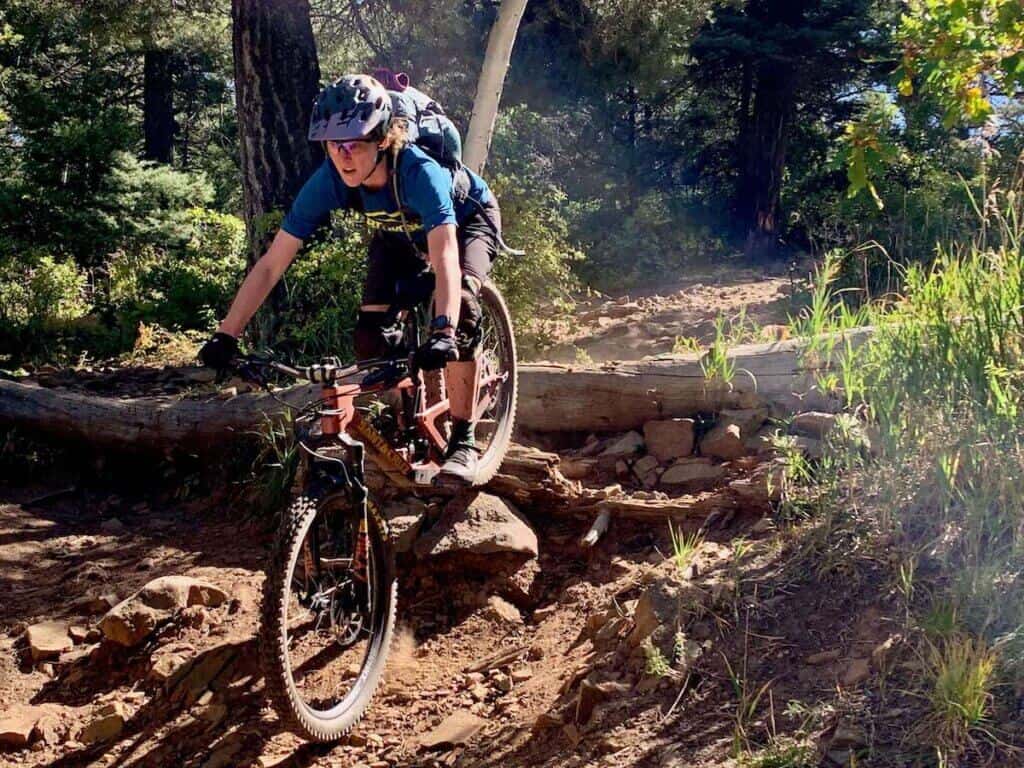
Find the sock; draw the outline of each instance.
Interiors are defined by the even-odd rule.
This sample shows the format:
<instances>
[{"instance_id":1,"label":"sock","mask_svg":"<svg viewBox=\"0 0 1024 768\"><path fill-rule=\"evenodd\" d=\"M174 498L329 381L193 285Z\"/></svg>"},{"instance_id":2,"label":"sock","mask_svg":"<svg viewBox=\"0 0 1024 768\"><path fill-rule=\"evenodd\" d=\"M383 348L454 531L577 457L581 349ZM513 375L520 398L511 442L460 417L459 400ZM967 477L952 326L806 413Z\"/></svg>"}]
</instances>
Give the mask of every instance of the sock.
<instances>
[{"instance_id":1,"label":"sock","mask_svg":"<svg viewBox=\"0 0 1024 768\"><path fill-rule=\"evenodd\" d=\"M475 423L470 421L456 420L453 423L450 445L457 445L475 446Z\"/></svg>"}]
</instances>

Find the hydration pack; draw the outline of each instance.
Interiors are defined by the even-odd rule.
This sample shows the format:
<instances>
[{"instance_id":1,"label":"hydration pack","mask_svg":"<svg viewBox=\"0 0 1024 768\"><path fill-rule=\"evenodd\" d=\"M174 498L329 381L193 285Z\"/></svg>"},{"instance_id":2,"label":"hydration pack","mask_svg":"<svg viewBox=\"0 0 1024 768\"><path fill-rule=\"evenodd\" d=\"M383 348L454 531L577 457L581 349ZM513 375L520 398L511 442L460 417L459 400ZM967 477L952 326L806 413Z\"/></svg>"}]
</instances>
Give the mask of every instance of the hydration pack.
<instances>
[{"instance_id":1,"label":"hydration pack","mask_svg":"<svg viewBox=\"0 0 1024 768\"><path fill-rule=\"evenodd\" d=\"M448 169L456 170L461 167L462 151L462 142L458 130L438 103L420 90L407 85L401 90L388 89L392 100L393 116L407 120L409 139L435 160Z\"/></svg>"},{"instance_id":2,"label":"hydration pack","mask_svg":"<svg viewBox=\"0 0 1024 768\"><path fill-rule=\"evenodd\" d=\"M461 167L462 143L459 131L446 115L442 106L428 95L410 85L407 73L396 73L386 67L375 70L374 75L385 87L391 97L393 117L406 119L410 140L445 167L455 170Z\"/></svg>"}]
</instances>

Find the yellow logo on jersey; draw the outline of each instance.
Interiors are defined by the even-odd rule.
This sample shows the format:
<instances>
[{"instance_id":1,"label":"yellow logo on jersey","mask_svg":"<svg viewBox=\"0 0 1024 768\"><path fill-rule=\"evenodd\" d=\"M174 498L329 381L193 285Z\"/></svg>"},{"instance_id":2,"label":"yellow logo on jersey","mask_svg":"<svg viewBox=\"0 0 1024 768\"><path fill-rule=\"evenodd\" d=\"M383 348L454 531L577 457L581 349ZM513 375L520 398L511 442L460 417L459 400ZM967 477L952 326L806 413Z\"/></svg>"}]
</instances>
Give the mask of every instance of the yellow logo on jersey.
<instances>
[{"instance_id":1,"label":"yellow logo on jersey","mask_svg":"<svg viewBox=\"0 0 1024 768\"><path fill-rule=\"evenodd\" d=\"M366 211L366 224L369 229L382 229L390 231L405 231L411 234L421 229L421 223L418 216L406 214L404 226L401 214L397 211L393 212L381 211Z\"/></svg>"}]
</instances>

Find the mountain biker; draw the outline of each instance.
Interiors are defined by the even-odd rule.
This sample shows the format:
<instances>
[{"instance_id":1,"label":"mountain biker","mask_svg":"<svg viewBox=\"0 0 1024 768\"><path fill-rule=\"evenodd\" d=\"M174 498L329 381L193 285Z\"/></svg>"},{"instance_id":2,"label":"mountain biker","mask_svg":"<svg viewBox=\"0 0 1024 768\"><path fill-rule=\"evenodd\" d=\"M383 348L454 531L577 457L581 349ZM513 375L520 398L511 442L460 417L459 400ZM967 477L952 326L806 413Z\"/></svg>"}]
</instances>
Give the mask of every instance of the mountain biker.
<instances>
[{"instance_id":1,"label":"mountain biker","mask_svg":"<svg viewBox=\"0 0 1024 768\"><path fill-rule=\"evenodd\" d=\"M464 485L475 481L478 457L474 441L474 415L477 375L476 360L481 312L478 296L500 242L500 211L494 195L481 177L465 168L460 176L440 164L409 140L406 121L393 116L391 97L380 81L366 74L345 75L319 93L310 123L309 140L322 142L327 156L301 189L269 248L246 277L218 330L199 352L202 362L223 370L238 352L237 338L293 260L304 242L335 209L361 210L374 233L368 249L368 269L353 337L357 360L387 355L390 348L382 331L399 279L416 276L429 266L435 273L434 315L429 338L415 352L415 363L423 370L444 370L453 425L448 451L440 477Z\"/></svg>"}]
</instances>

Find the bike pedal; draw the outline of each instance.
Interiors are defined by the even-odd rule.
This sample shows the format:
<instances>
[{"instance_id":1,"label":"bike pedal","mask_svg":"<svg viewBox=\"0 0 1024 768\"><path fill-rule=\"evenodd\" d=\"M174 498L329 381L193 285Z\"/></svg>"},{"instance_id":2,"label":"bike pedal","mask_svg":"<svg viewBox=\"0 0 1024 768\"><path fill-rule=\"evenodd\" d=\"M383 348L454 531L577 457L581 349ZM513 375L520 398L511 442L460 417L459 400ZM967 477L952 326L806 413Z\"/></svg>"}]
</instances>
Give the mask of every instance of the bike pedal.
<instances>
[{"instance_id":1,"label":"bike pedal","mask_svg":"<svg viewBox=\"0 0 1024 768\"><path fill-rule=\"evenodd\" d=\"M415 484L430 487L435 485L436 479L439 473L439 469L435 467L422 467L418 468L414 467L412 471L412 480Z\"/></svg>"}]
</instances>

